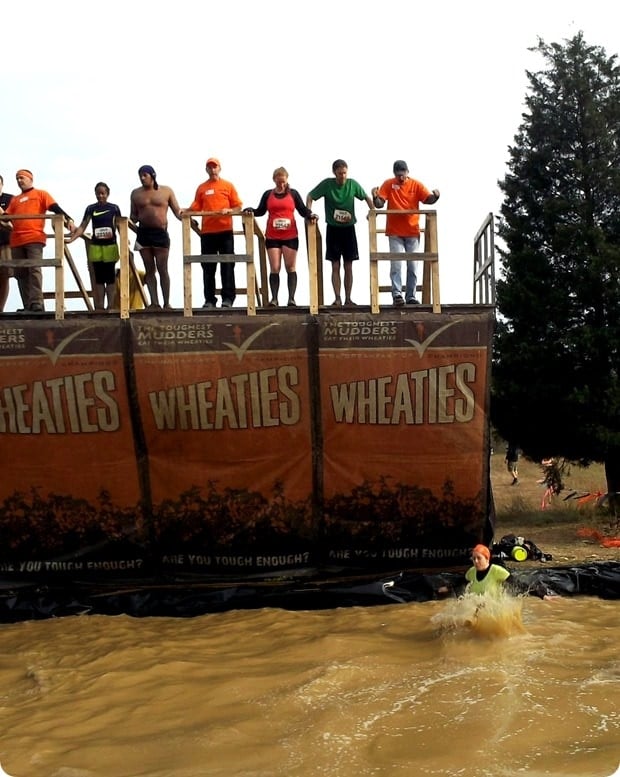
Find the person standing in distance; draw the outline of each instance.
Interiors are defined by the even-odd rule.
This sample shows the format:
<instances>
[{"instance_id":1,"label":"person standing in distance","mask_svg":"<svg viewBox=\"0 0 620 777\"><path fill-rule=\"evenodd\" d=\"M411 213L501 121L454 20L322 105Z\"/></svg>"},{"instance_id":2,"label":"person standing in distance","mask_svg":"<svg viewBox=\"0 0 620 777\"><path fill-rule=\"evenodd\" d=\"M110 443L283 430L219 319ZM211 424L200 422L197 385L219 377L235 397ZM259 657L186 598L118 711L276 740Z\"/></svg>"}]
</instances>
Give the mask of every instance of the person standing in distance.
<instances>
[{"instance_id":1,"label":"person standing in distance","mask_svg":"<svg viewBox=\"0 0 620 777\"><path fill-rule=\"evenodd\" d=\"M326 238L326 248L325 257L332 265L332 284L335 296L334 306L342 306L340 264L342 259L344 270L344 285L345 297L344 304L350 306L355 304L351 298L353 279L352 262L359 259L359 253L355 228L356 219L354 207L356 199L366 201L370 210L374 208L373 202L358 182L348 178L348 164L342 159L337 159L331 164L334 177L324 179L307 194L306 205L310 210L315 199L325 198Z\"/></svg>"},{"instance_id":2,"label":"person standing in distance","mask_svg":"<svg viewBox=\"0 0 620 777\"><path fill-rule=\"evenodd\" d=\"M156 272L159 274L164 309L171 309L170 300L170 279L168 269L170 242L168 231L167 213L169 208L180 221L180 210L175 194L169 186L159 185L156 179L156 173L152 166L144 165L139 168L138 173L142 186L132 191L130 201L130 219L136 226L136 249L140 251L146 271L145 282L148 289L151 301L148 309L160 309L158 297Z\"/></svg>"},{"instance_id":3,"label":"person standing in distance","mask_svg":"<svg viewBox=\"0 0 620 777\"><path fill-rule=\"evenodd\" d=\"M372 188L373 201L376 208L382 208L387 201L387 210L418 210L421 204L432 205L438 201L440 194L438 189L430 191L420 182L410 177L407 163L403 160L395 160L393 167L394 177L386 180L381 186ZM420 237L419 214L388 214L386 218L386 233L388 237L390 253L413 253L418 250ZM390 263L390 275L393 304L400 307L406 304L416 304L417 274L416 261L407 260L406 275L405 300L402 296L402 261L393 259Z\"/></svg>"},{"instance_id":4,"label":"person standing in distance","mask_svg":"<svg viewBox=\"0 0 620 777\"><path fill-rule=\"evenodd\" d=\"M75 228L73 220L55 201L49 193L33 187L33 173L27 169L19 169L16 174L16 181L21 193L13 197L6 208L0 211L9 215L40 215L49 212L64 216L65 227L72 233ZM27 218L10 221L10 237L11 255L13 260L32 260L41 261L47 238L45 228L45 218ZM42 266L14 267L14 275L17 280L20 293L25 310L36 312L44 312L44 301L42 285Z\"/></svg>"},{"instance_id":5,"label":"person standing in distance","mask_svg":"<svg viewBox=\"0 0 620 777\"><path fill-rule=\"evenodd\" d=\"M514 443L511 442L507 444L506 456L505 459L507 470L512 477L512 481L511 485L515 485L518 484L518 469L519 451L518 446Z\"/></svg>"},{"instance_id":6,"label":"person standing in distance","mask_svg":"<svg viewBox=\"0 0 620 777\"><path fill-rule=\"evenodd\" d=\"M0 222L0 260L11 260L10 237L10 231L7 222ZM0 312L3 311L7 301L9 292L9 286L10 268L0 266ZM6 209L11 200L13 195L3 192L4 179L0 174L0 208Z\"/></svg>"},{"instance_id":7,"label":"person standing in distance","mask_svg":"<svg viewBox=\"0 0 620 777\"><path fill-rule=\"evenodd\" d=\"M220 177L221 167L219 160L214 157L209 157L206 162L206 170L208 179L197 187L193 202L183 213L207 211L214 212L219 215L203 216L200 231L201 255L234 254L234 234L231 214L241 212L242 202L233 184ZM234 262L220 262L220 270L223 308L231 308L235 302L236 292ZM200 262L203 270L204 308L215 308L217 304L215 277L217 262Z\"/></svg>"}]
</instances>

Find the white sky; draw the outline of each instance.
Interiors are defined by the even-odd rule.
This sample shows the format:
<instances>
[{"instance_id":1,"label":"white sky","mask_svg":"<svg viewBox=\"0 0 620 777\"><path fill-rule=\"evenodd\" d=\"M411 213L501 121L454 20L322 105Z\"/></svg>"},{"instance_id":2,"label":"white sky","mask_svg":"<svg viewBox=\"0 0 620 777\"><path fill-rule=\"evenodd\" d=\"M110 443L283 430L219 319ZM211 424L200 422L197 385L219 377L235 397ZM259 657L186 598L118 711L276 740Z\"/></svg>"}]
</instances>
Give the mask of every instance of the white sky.
<instances>
[{"instance_id":1,"label":"white sky","mask_svg":"<svg viewBox=\"0 0 620 777\"><path fill-rule=\"evenodd\" d=\"M132 0L90 4L83 0L4 4L2 13L3 105L0 168L6 192L15 193L15 171L22 166L35 172L35 186L48 190L78 224L99 180L109 183L112 201L128 216L130 191L138 185L137 167L152 164L160 183L172 186L182 207L189 205L204 173L205 159L213 154L222 161L222 176L234 182L245 205L256 206L263 191L270 187L273 168L284 164L302 197L321 179L331 175L331 162L340 156L349 163L349 174L368 190L390 176L394 159L406 159L412 176L441 191L438 212L441 300L444 304L472 302L473 238L488 212L498 213L502 195L496 183L505 176L508 150L520 123L527 86L525 70L539 70L543 61L529 50L541 36L547 43L561 42L582 30L587 44L603 46L609 56L618 53L617 25L612 1L526 0L511 6L487 0L436 0L431 4L397 0L375 4L352 0L316 0L307 4L277 0L166 4ZM354 300L369 303L366 204L356 207L361 258L355 267ZM172 303L182 307L181 225L170 213ZM303 237L298 261L300 305L307 302L306 253ZM83 241L70 246L81 273L87 278ZM194 306L202 304L200 267L194 266ZM14 280L7 310L22 307ZM326 302L331 300L328 266L324 263ZM323 201L315 204L324 233ZM237 266L237 284L245 286L242 265ZM381 283L387 283L388 267L382 264Z\"/></svg>"}]
</instances>

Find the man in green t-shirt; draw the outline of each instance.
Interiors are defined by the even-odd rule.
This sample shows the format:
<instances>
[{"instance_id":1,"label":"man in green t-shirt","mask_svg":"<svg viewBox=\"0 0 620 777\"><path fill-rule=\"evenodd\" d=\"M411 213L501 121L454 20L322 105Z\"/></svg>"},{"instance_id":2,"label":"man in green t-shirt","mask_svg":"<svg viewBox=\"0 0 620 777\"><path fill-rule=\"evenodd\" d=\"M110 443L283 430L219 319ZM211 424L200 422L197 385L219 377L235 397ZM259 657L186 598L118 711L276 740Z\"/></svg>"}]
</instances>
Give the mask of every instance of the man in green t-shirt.
<instances>
[{"instance_id":1,"label":"man in green t-shirt","mask_svg":"<svg viewBox=\"0 0 620 777\"><path fill-rule=\"evenodd\" d=\"M356 304L350 299L353 281L352 262L359 259L359 254L355 229L356 220L354 211L355 199L366 201L370 210L374 208L373 201L356 180L347 178L348 166L344 160L336 159L331 167L335 177L324 179L307 194L306 205L310 210L314 200L325 198L326 238L326 249L325 258L332 263L332 283L335 295L334 306L342 306L340 268L341 258L344 268L344 285L345 297L344 304L350 306Z\"/></svg>"}]
</instances>

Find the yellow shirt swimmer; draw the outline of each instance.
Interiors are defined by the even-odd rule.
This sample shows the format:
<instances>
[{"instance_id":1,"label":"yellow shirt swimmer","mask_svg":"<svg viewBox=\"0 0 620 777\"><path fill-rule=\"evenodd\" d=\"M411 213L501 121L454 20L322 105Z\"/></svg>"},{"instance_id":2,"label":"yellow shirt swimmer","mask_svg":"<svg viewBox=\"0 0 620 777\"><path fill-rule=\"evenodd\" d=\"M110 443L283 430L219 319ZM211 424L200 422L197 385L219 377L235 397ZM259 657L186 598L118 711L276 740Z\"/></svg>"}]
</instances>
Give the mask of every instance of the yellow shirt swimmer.
<instances>
[{"instance_id":1,"label":"yellow shirt swimmer","mask_svg":"<svg viewBox=\"0 0 620 777\"><path fill-rule=\"evenodd\" d=\"M504 584L510 575L509 571L503 567L490 562L491 557L491 553L488 547L479 543L472 549L472 557L473 567L467 570L465 577L467 581L467 585L466 592L480 595L485 594L497 596L504 588Z\"/></svg>"}]
</instances>

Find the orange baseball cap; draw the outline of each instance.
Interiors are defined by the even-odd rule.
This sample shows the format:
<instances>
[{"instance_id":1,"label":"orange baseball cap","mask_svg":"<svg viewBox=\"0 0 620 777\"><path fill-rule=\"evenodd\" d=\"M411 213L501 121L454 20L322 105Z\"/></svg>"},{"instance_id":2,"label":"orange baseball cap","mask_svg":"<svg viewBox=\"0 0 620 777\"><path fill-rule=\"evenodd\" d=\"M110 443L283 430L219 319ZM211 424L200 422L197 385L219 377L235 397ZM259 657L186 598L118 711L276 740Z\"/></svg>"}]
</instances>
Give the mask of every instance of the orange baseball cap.
<instances>
[{"instance_id":1,"label":"orange baseball cap","mask_svg":"<svg viewBox=\"0 0 620 777\"><path fill-rule=\"evenodd\" d=\"M216 166L221 167L220 163L218 159L213 157L209 157L206 162L206 166Z\"/></svg>"}]
</instances>

